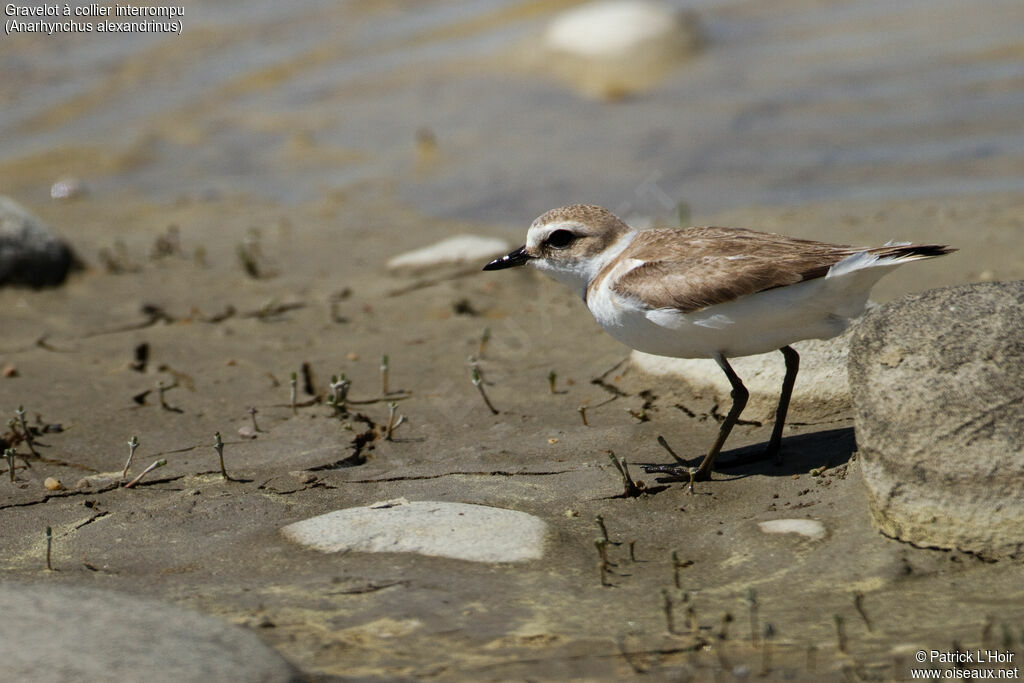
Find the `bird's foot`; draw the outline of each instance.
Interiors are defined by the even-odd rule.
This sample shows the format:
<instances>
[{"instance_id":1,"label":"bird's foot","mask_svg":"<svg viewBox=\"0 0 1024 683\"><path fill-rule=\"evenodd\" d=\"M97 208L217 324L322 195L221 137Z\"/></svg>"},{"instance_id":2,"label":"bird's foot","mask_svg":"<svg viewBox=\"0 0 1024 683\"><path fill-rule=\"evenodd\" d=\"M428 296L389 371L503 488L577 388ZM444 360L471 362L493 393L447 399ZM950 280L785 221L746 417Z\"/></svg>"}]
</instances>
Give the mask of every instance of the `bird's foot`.
<instances>
[{"instance_id":1,"label":"bird's foot","mask_svg":"<svg viewBox=\"0 0 1024 683\"><path fill-rule=\"evenodd\" d=\"M710 481L712 473L711 467L705 470L700 468L692 472L692 481Z\"/></svg>"},{"instance_id":2,"label":"bird's foot","mask_svg":"<svg viewBox=\"0 0 1024 683\"><path fill-rule=\"evenodd\" d=\"M692 473L696 471L695 468L679 464L642 464L641 466L646 474L662 474L668 476L668 480L689 481Z\"/></svg>"},{"instance_id":3,"label":"bird's foot","mask_svg":"<svg viewBox=\"0 0 1024 683\"><path fill-rule=\"evenodd\" d=\"M664 448L676 462L671 465L644 465L645 472L655 472L668 474L675 480L684 481L690 483L689 492L693 490L692 484L696 481L706 481L711 479L713 457L705 456L698 467L694 467L680 457L669 445L662 435L658 435L657 440L658 444Z\"/></svg>"}]
</instances>

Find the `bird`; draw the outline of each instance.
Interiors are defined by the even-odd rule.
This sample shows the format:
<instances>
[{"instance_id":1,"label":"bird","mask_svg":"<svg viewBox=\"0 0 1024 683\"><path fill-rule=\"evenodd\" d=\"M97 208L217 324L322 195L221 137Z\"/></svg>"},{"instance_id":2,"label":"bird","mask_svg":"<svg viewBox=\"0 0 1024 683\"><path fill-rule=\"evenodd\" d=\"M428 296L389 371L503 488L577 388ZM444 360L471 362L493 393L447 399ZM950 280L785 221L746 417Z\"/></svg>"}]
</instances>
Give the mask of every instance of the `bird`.
<instances>
[{"instance_id":1,"label":"bird","mask_svg":"<svg viewBox=\"0 0 1024 683\"><path fill-rule=\"evenodd\" d=\"M701 227L637 230L601 206L577 204L550 210L532 221L524 245L484 265L485 272L529 265L576 291L602 329L626 346L650 354L675 358L707 358L715 360L730 382L732 405L711 447L692 474L695 479L709 479L717 457L747 403L749 393L728 359L779 350L785 359L785 370L771 436L763 456L779 458L786 415L799 367L799 354L790 344L807 339L827 339L842 333L865 309L871 287L885 274L907 262L938 257L957 250L946 245L893 242L873 248L828 243L741 228Z\"/></svg>"}]
</instances>

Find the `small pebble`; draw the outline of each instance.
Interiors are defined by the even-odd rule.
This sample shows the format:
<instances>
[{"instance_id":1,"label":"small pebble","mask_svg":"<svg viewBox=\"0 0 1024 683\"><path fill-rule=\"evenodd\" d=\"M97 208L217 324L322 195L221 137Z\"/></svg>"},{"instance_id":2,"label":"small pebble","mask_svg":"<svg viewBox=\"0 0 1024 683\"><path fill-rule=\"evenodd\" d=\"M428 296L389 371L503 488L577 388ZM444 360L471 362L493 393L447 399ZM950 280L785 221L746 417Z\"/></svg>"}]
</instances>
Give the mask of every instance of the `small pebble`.
<instances>
[{"instance_id":1,"label":"small pebble","mask_svg":"<svg viewBox=\"0 0 1024 683\"><path fill-rule=\"evenodd\" d=\"M2 376L6 378L15 377L19 376L19 373L16 367L12 364L8 364L3 367L2 372Z\"/></svg>"},{"instance_id":2,"label":"small pebble","mask_svg":"<svg viewBox=\"0 0 1024 683\"><path fill-rule=\"evenodd\" d=\"M349 352L346 356L346 358L350 361L355 361L359 360L359 354L355 352Z\"/></svg>"},{"instance_id":3,"label":"small pebble","mask_svg":"<svg viewBox=\"0 0 1024 683\"><path fill-rule=\"evenodd\" d=\"M257 439L257 434L249 424L238 429L238 433L240 437L248 439Z\"/></svg>"},{"instance_id":4,"label":"small pebble","mask_svg":"<svg viewBox=\"0 0 1024 683\"><path fill-rule=\"evenodd\" d=\"M554 444L558 443L558 439L556 438L549 438L548 441L549 444Z\"/></svg>"},{"instance_id":5,"label":"small pebble","mask_svg":"<svg viewBox=\"0 0 1024 683\"><path fill-rule=\"evenodd\" d=\"M48 477L50 478L45 479L44 484L45 488L52 491L65 490L65 486L58 480L52 477Z\"/></svg>"},{"instance_id":6,"label":"small pebble","mask_svg":"<svg viewBox=\"0 0 1024 683\"><path fill-rule=\"evenodd\" d=\"M778 519L774 520L764 521L758 524L761 531L768 534L778 534L795 533L816 540L820 540L826 536L826 530L823 524L819 521L811 519Z\"/></svg>"},{"instance_id":7,"label":"small pebble","mask_svg":"<svg viewBox=\"0 0 1024 683\"><path fill-rule=\"evenodd\" d=\"M51 198L59 200L66 200L78 198L87 194L87 189L83 181L78 178L72 177L68 177L60 179L53 183L50 190Z\"/></svg>"},{"instance_id":8,"label":"small pebble","mask_svg":"<svg viewBox=\"0 0 1024 683\"><path fill-rule=\"evenodd\" d=\"M380 501L373 503L368 506L369 509L384 509L402 506L405 505L409 505L409 501L404 497L399 497L399 498Z\"/></svg>"}]
</instances>

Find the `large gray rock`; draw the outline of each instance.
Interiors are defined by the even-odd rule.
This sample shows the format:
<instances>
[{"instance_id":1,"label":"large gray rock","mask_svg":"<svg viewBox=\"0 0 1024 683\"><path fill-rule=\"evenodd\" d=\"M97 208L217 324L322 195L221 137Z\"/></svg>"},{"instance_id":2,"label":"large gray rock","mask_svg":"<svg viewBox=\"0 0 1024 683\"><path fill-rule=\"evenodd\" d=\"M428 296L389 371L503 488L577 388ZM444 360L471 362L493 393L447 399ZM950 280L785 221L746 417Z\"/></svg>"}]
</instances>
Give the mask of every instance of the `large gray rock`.
<instances>
[{"instance_id":1,"label":"large gray rock","mask_svg":"<svg viewBox=\"0 0 1024 683\"><path fill-rule=\"evenodd\" d=\"M922 546L960 549L991 558L1021 556L1024 549L1024 281L970 285L936 290L905 298L871 312L854 333L849 358L849 376L855 410L857 444L874 524L883 533Z\"/></svg>"},{"instance_id":2,"label":"large gray rock","mask_svg":"<svg viewBox=\"0 0 1024 683\"><path fill-rule=\"evenodd\" d=\"M297 671L253 633L208 616L165 603L98 589L40 583L2 582L0 592L0 679L11 681L56 682L157 681L180 682L241 681L262 682L303 680Z\"/></svg>"},{"instance_id":3,"label":"large gray rock","mask_svg":"<svg viewBox=\"0 0 1024 683\"><path fill-rule=\"evenodd\" d=\"M59 285L65 280L70 269L78 263L71 248L62 240L40 219L8 197L0 196L0 286L19 285L39 288Z\"/></svg>"}]
</instances>

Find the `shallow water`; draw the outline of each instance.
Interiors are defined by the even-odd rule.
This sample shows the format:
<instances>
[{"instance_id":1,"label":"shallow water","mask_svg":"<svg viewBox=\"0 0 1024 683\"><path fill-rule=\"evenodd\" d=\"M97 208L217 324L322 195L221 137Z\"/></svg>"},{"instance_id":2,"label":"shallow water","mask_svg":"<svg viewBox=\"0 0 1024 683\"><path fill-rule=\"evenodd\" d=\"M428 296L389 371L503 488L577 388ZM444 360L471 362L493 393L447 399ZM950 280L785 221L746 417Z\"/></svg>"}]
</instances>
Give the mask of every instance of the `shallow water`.
<instances>
[{"instance_id":1,"label":"shallow water","mask_svg":"<svg viewBox=\"0 0 1024 683\"><path fill-rule=\"evenodd\" d=\"M46 201L51 183L66 174L82 177L94 196L114 202L126 194L160 202L241 193L292 201L311 200L383 180L397 201L436 216L523 224L549 207L579 201L602 203L622 213L674 214L676 202L687 201L696 216L750 204L973 193L1024 188L1024 4L1017 0L919 0L854 2L705 0L687 3L699 16L706 45L651 89L614 102L581 97L568 84L521 66L522 55L536 49L544 25L565 2L413 0L281 3L270 0L219 1L186 2L182 35L13 35L0 40L0 191L30 202ZM417 130L431 133L437 145L417 144Z\"/></svg>"}]
</instances>

